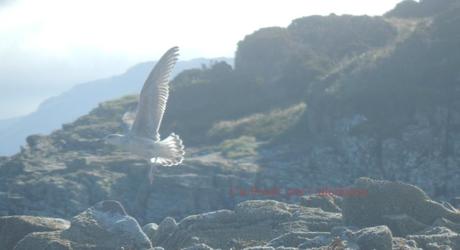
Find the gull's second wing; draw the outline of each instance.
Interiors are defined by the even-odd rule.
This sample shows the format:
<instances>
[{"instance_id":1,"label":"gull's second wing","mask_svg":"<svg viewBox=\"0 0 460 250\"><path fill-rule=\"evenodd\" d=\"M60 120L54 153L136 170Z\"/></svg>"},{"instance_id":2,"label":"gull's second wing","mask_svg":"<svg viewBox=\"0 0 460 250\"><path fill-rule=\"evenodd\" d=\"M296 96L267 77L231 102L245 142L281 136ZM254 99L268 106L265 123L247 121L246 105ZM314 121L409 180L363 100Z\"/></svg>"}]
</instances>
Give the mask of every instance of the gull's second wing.
<instances>
[{"instance_id":1,"label":"gull's second wing","mask_svg":"<svg viewBox=\"0 0 460 250\"><path fill-rule=\"evenodd\" d=\"M134 123L136 116L136 112L134 109L133 111L129 111L125 112L123 116L122 115L122 120L125 130L125 132L129 132L131 129Z\"/></svg>"},{"instance_id":2,"label":"gull's second wing","mask_svg":"<svg viewBox=\"0 0 460 250\"><path fill-rule=\"evenodd\" d=\"M157 140L159 140L159 130L166 107L169 94L169 79L173 68L177 60L179 48L177 47L173 47L164 54L153 69L145 82L140 95L136 117L130 132L138 136L150 138Z\"/></svg>"}]
</instances>

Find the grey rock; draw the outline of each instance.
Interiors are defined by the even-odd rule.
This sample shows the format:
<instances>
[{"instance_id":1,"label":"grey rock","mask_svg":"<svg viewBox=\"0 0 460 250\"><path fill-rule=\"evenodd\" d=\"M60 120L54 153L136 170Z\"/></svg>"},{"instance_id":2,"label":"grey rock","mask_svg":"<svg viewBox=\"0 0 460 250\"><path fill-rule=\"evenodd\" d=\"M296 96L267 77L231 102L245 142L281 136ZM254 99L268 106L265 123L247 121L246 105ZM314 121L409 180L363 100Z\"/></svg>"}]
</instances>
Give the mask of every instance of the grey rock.
<instances>
[{"instance_id":1,"label":"grey rock","mask_svg":"<svg viewBox=\"0 0 460 250\"><path fill-rule=\"evenodd\" d=\"M249 247L242 249L245 250L275 250L275 248L274 247L266 246L252 246L254 247Z\"/></svg>"},{"instance_id":2,"label":"grey rock","mask_svg":"<svg viewBox=\"0 0 460 250\"><path fill-rule=\"evenodd\" d=\"M183 250L213 250L213 248L212 248L207 245L203 243L199 243L201 244L195 244L191 246L181 249Z\"/></svg>"},{"instance_id":3,"label":"grey rock","mask_svg":"<svg viewBox=\"0 0 460 250\"><path fill-rule=\"evenodd\" d=\"M449 209L441 204L431 200L422 190L415 186L399 182L381 181L365 178L359 178L351 188L365 191L368 195L358 196L349 196L345 197L342 209L344 220L347 225L352 225L361 227L381 225L388 221L388 216L403 215L407 215L405 221L408 222L410 216L411 223L417 228L405 229L410 231L417 230L422 224L431 225L437 218L445 218L455 222L460 222L460 213ZM397 225L395 231L399 230Z\"/></svg>"},{"instance_id":4,"label":"grey rock","mask_svg":"<svg viewBox=\"0 0 460 250\"><path fill-rule=\"evenodd\" d=\"M344 239L348 239L352 236L353 232L359 230L359 229L355 227L338 226L333 228L330 230L332 236L339 237Z\"/></svg>"},{"instance_id":5,"label":"grey rock","mask_svg":"<svg viewBox=\"0 0 460 250\"><path fill-rule=\"evenodd\" d=\"M263 201L259 200L255 200L251 201L246 201L238 204L235 209L235 213L240 221L251 222L257 222L267 220L286 220L290 219L293 215L289 210L288 204L272 200L267 200Z\"/></svg>"},{"instance_id":6,"label":"grey rock","mask_svg":"<svg viewBox=\"0 0 460 250\"><path fill-rule=\"evenodd\" d=\"M155 234L153 242L155 242L155 245L161 246L165 240L166 241L175 232L178 226L177 223L174 218L170 217L167 217L159 224L157 232Z\"/></svg>"},{"instance_id":7,"label":"grey rock","mask_svg":"<svg viewBox=\"0 0 460 250\"><path fill-rule=\"evenodd\" d=\"M371 227L362 229L356 232L354 232L352 238L354 239L361 249L365 249L388 250L392 250L392 234L387 226L377 226L375 227Z\"/></svg>"},{"instance_id":8,"label":"grey rock","mask_svg":"<svg viewBox=\"0 0 460 250\"><path fill-rule=\"evenodd\" d=\"M75 250L73 249L83 250L96 249L96 246L92 244L86 244L86 246L81 244L77 244L69 240L63 238L60 230L55 232L46 232L48 233L41 232L37 232L31 233L18 242L14 249L15 250L27 250L31 249L42 250ZM106 250L109 248L100 248Z\"/></svg>"},{"instance_id":9,"label":"grey rock","mask_svg":"<svg viewBox=\"0 0 460 250\"><path fill-rule=\"evenodd\" d=\"M320 208L325 211L330 212L341 212L341 208L336 204L336 200L340 200L341 198L332 194L313 194L315 195L310 195L301 197L300 202L301 205L309 207L313 207Z\"/></svg>"},{"instance_id":10,"label":"grey rock","mask_svg":"<svg viewBox=\"0 0 460 250\"><path fill-rule=\"evenodd\" d=\"M190 246L196 243L194 239L198 238L200 243L204 243L211 247L225 249L233 248L240 249L253 246L262 246L279 236L292 232L304 232L312 237L320 235L328 234L327 231L336 226L342 225L341 214L326 212L318 208L312 208L270 200L252 200L242 202L237 205L234 211L228 210L220 210L213 212L188 216L175 225L173 219L165 219L159 226L154 242L166 249L179 249ZM310 229L324 231L315 233L309 231ZM279 239L280 242L285 239ZM271 243L275 244L276 240Z\"/></svg>"},{"instance_id":11,"label":"grey rock","mask_svg":"<svg viewBox=\"0 0 460 250\"><path fill-rule=\"evenodd\" d=\"M392 240L393 248L393 249L412 250L422 250L421 248L417 247L417 243L413 240L409 240L404 238L397 237L393 237L393 242Z\"/></svg>"},{"instance_id":12,"label":"grey rock","mask_svg":"<svg viewBox=\"0 0 460 250\"><path fill-rule=\"evenodd\" d=\"M236 221L238 217L234 211L228 210L216 210L218 211L209 212L201 214L188 216L179 222L179 226L182 228L186 228L191 229L196 228L196 226L203 226L208 228L214 225L219 225ZM200 223L196 223L194 222L200 221Z\"/></svg>"},{"instance_id":13,"label":"grey rock","mask_svg":"<svg viewBox=\"0 0 460 250\"><path fill-rule=\"evenodd\" d=\"M382 217L384 224L391 228L393 235L398 236L405 236L409 234L414 234L427 228L428 226L429 225L424 224L405 214L400 214L402 215L386 215L382 216Z\"/></svg>"},{"instance_id":14,"label":"grey rock","mask_svg":"<svg viewBox=\"0 0 460 250\"><path fill-rule=\"evenodd\" d=\"M308 239L303 243L298 246L299 248L304 249L315 248L320 247L327 246L331 243L333 239L329 236L331 235L321 235L310 239Z\"/></svg>"},{"instance_id":15,"label":"grey rock","mask_svg":"<svg viewBox=\"0 0 460 250\"><path fill-rule=\"evenodd\" d=\"M155 245L154 240L155 235L158 230L158 225L155 223L148 223L142 227L143 232L145 233L152 243L154 245Z\"/></svg>"},{"instance_id":16,"label":"grey rock","mask_svg":"<svg viewBox=\"0 0 460 250\"><path fill-rule=\"evenodd\" d=\"M452 200L452 202L453 206L457 208L458 210L460 207L460 197L454 197Z\"/></svg>"},{"instance_id":17,"label":"grey rock","mask_svg":"<svg viewBox=\"0 0 460 250\"><path fill-rule=\"evenodd\" d=\"M330 237L330 233L326 232L289 232L278 237L268 242L268 246L279 247L283 246L284 247L297 247L308 242L309 247L313 247L319 244L311 244L311 242L317 242L324 239L324 242L327 242ZM328 243L321 243L318 246L322 246Z\"/></svg>"},{"instance_id":18,"label":"grey rock","mask_svg":"<svg viewBox=\"0 0 460 250\"><path fill-rule=\"evenodd\" d=\"M48 249L48 244L55 244L55 249L129 249L152 249L150 241L134 218L126 214L122 205L116 201L102 201L81 213L71 219L71 223L69 228L64 230L46 233L33 233L28 235L16 245L16 250L27 249Z\"/></svg>"},{"instance_id":19,"label":"grey rock","mask_svg":"<svg viewBox=\"0 0 460 250\"><path fill-rule=\"evenodd\" d=\"M70 224L68 221L60 219L54 218L39 217L29 216L7 216L3 217L0 217L0 249L13 249L17 242L21 240L25 236L30 233L35 232L43 232L63 230L68 228Z\"/></svg>"},{"instance_id":20,"label":"grey rock","mask_svg":"<svg viewBox=\"0 0 460 250\"><path fill-rule=\"evenodd\" d=\"M296 225L291 222L297 222L305 227L305 226L311 231L328 231L335 226L342 225L342 219L339 213L326 212L317 208L312 208L289 204L272 200L255 200L253 201L247 201L239 203L235 208L235 212L238 220L247 223L253 223L261 221L271 221L278 222L282 221L291 227Z\"/></svg>"},{"instance_id":21,"label":"grey rock","mask_svg":"<svg viewBox=\"0 0 460 250\"><path fill-rule=\"evenodd\" d=\"M457 233L460 233L460 223L455 223L451 221L444 218L439 218L441 219L437 219L433 224L433 226L441 227L445 227Z\"/></svg>"},{"instance_id":22,"label":"grey rock","mask_svg":"<svg viewBox=\"0 0 460 250\"><path fill-rule=\"evenodd\" d=\"M447 228L443 227L432 227L419 234L415 235L410 235L405 238L416 241L417 245L423 249L460 249L460 235L454 232Z\"/></svg>"},{"instance_id":23,"label":"grey rock","mask_svg":"<svg viewBox=\"0 0 460 250\"><path fill-rule=\"evenodd\" d=\"M297 250L300 248L292 247L282 247L284 246L273 248L275 247L267 246L252 246L254 247L249 247L242 249L245 250Z\"/></svg>"}]
</instances>

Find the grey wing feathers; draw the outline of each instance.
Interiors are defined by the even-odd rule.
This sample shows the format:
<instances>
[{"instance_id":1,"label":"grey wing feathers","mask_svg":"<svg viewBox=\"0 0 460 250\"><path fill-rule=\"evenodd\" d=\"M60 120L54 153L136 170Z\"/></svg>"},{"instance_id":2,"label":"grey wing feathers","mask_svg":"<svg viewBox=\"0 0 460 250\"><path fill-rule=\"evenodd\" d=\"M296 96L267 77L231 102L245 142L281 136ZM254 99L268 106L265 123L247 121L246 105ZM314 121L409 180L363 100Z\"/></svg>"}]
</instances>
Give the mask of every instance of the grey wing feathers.
<instances>
[{"instance_id":1,"label":"grey wing feathers","mask_svg":"<svg viewBox=\"0 0 460 250\"><path fill-rule=\"evenodd\" d=\"M177 60L179 48L177 47L173 47L164 54L153 69L145 82L141 92L139 102L138 104L136 117L130 132L137 136L150 138L158 141L160 138L158 133L166 107L169 94L169 79L173 68Z\"/></svg>"}]
</instances>

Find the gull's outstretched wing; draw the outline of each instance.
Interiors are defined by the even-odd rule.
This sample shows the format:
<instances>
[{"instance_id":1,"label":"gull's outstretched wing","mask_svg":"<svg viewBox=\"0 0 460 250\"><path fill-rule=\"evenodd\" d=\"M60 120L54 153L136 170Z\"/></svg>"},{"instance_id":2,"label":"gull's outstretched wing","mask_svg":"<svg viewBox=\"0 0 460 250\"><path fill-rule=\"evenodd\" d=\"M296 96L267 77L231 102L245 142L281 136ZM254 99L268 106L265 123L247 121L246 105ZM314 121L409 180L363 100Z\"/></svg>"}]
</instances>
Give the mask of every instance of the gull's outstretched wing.
<instances>
[{"instance_id":1,"label":"gull's outstretched wing","mask_svg":"<svg viewBox=\"0 0 460 250\"><path fill-rule=\"evenodd\" d=\"M137 136L154 139L158 141L160 139L159 130L169 95L169 79L173 68L177 60L179 48L177 47L173 47L164 54L155 66L145 82L140 95L136 117L130 132Z\"/></svg>"}]
</instances>

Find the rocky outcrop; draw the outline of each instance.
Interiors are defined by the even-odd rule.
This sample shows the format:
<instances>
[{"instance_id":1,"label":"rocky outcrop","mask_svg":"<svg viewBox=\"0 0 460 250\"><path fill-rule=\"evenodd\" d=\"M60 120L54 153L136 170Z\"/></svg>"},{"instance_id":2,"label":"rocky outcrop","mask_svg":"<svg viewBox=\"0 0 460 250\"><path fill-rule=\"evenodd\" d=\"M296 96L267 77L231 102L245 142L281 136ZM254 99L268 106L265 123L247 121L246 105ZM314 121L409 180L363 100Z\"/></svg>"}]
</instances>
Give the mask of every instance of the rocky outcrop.
<instances>
[{"instance_id":1,"label":"rocky outcrop","mask_svg":"<svg viewBox=\"0 0 460 250\"><path fill-rule=\"evenodd\" d=\"M148 223L142 227L143 232L145 233L152 243L154 245L155 245L154 240L156 234L158 230L158 225L155 223Z\"/></svg>"},{"instance_id":2,"label":"rocky outcrop","mask_svg":"<svg viewBox=\"0 0 460 250\"><path fill-rule=\"evenodd\" d=\"M34 249L38 250L45 249L121 249L151 249L152 247L150 240L144 233L135 219L127 214L121 204L115 201L102 201L71 219L71 223L69 228L61 231L45 232L36 232L29 234L16 245L15 250L21 250Z\"/></svg>"},{"instance_id":3,"label":"rocky outcrop","mask_svg":"<svg viewBox=\"0 0 460 250\"><path fill-rule=\"evenodd\" d=\"M418 243L416 244L423 249L433 250L438 249L460 249L460 235L444 227L434 227L419 233L419 234L415 235L410 235L406 238L414 241Z\"/></svg>"},{"instance_id":4,"label":"rocky outcrop","mask_svg":"<svg viewBox=\"0 0 460 250\"><path fill-rule=\"evenodd\" d=\"M387 250L392 250L392 234L388 227L384 226L376 226L378 227L366 228L362 229L351 235L355 240L360 248L363 249Z\"/></svg>"},{"instance_id":5,"label":"rocky outcrop","mask_svg":"<svg viewBox=\"0 0 460 250\"><path fill-rule=\"evenodd\" d=\"M67 229L69 226L69 222L65 220L54 218L39 217L27 216L6 216L4 217L0 217L0 249L13 249L17 242L21 240L23 237L32 232L45 232L63 230Z\"/></svg>"},{"instance_id":6,"label":"rocky outcrop","mask_svg":"<svg viewBox=\"0 0 460 250\"><path fill-rule=\"evenodd\" d=\"M109 249L203 250L224 249L268 250L295 250L299 249L334 250L346 249L353 250L373 249L380 250L405 249L409 250L432 249L460 249L459 224L456 219L460 212L429 199L427 195L417 187L397 182L384 182L361 177L351 189L355 190L366 190L368 196L356 197L343 197L342 212L332 212L324 211L341 199L327 194L307 196L301 200L316 201L321 202L304 202L300 205L271 200L249 200L238 203L233 210L225 209L191 215L177 221L172 217L165 217L159 224L149 223L141 227L135 219L127 214L124 207L117 201L102 201L70 219L70 226L62 220L36 217L0 217L0 222L15 230L2 230L2 238L9 242L6 248L19 250L34 249L70 250ZM411 206L413 202L417 207Z\"/></svg>"},{"instance_id":7,"label":"rocky outcrop","mask_svg":"<svg viewBox=\"0 0 460 250\"><path fill-rule=\"evenodd\" d=\"M334 227L342 224L341 215L337 213L325 212L317 208L310 208L269 200L264 201L258 200L246 201L237 205L234 211L228 210L223 210L197 215L188 216L175 225L171 218L165 219L159 226L154 242L166 249L179 249L186 246L197 239L202 243L215 247L225 249L232 247L238 248L247 247L258 242L267 242L281 235L294 231L298 232L321 231L325 232L330 230Z\"/></svg>"},{"instance_id":8,"label":"rocky outcrop","mask_svg":"<svg viewBox=\"0 0 460 250\"><path fill-rule=\"evenodd\" d=\"M321 208L322 210L330 212L341 212L340 204L342 203L342 198L333 194L330 194L326 193L324 194L315 194L301 197L300 202L300 204L304 206Z\"/></svg>"},{"instance_id":9,"label":"rocky outcrop","mask_svg":"<svg viewBox=\"0 0 460 250\"><path fill-rule=\"evenodd\" d=\"M344 222L348 225L363 227L381 225L387 225L398 236L404 236L408 234L413 234L426 228L437 220L443 218L455 223L460 222L460 214L456 209L431 200L422 190L415 186L398 182L383 181L379 181L367 178L359 178L351 188L359 190L365 190L368 195L360 196L344 196L343 209Z\"/></svg>"}]
</instances>

